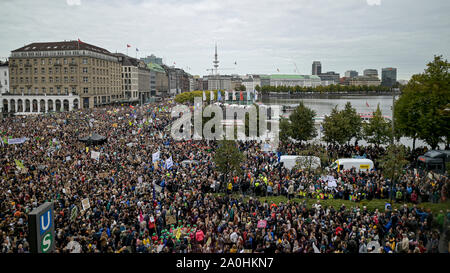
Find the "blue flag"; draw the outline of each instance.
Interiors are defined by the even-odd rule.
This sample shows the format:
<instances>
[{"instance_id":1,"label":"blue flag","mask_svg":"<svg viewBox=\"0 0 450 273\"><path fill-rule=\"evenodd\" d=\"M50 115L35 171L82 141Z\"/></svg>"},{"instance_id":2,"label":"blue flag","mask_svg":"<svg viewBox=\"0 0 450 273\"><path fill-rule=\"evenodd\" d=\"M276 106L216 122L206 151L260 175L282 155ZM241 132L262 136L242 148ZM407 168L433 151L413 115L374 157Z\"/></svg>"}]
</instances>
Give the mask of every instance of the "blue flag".
<instances>
[{"instance_id":1,"label":"blue flag","mask_svg":"<svg viewBox=\"0 0 450 273\"><path fill-rule=\"evenodd\" d=\"M219 89L218 94L218 101L221 101L221 92Z\"/></svg>"}]
</instances>

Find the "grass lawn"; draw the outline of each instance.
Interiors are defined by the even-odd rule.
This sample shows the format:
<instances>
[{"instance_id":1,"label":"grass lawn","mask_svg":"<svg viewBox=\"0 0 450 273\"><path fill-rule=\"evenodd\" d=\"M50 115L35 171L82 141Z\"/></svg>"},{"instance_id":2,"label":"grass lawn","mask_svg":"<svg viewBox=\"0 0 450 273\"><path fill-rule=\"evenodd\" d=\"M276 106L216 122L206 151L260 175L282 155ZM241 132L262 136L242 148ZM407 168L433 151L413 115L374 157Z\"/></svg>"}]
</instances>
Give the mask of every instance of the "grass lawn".
<instances>
[{"instance_id":1,"label":"grass lawn","mask_svg":"<svg viewBox=\"0 0 450 273\"><path fill-rule=\"evenodd\" d=\"M348 208L359 205L361 209L365 205L370 212L376 209L380 211L384 211L386 203L389 203L389 199L383 199L363 200L359 203L348 200L338 199L331 199L327 200L320 200L320 203L324 206L332 206L338 208L343 204ZM430 209L432 211L433 215L437 215L441 209L445 214L447 209L450 209L450 202L448 201L444 203L432 203L428 202L417 204L417 207L426 210ZM263 203L266 199L269 203L272 202L276 204L281 202L285 203L289 200L284 196L270 196L266 197L257 197ZM308 208L318 201L316 199L305 199L295 198L290 200L293 202L302 202L306 200ZM393 208L400 208L404 203L397 203L393 202ZM244 197L239 194L232 194L231 196L235 198ZM408 207L412 207L414 205L411 203L406 203ZM244 199L246 202L249 198L247 195ZM219 193L218 196L223 196L225 193Z\"/></svg>"}]
</instances>

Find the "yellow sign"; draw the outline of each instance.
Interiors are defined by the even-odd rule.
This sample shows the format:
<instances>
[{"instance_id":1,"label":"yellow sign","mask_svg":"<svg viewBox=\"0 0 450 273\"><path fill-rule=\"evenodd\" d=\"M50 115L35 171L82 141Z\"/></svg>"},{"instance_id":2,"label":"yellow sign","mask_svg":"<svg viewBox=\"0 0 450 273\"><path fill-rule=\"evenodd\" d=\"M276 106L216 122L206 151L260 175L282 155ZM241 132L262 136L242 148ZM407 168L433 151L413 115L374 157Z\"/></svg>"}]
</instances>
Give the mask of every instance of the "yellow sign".
<instances>
[{"instance_id":1,"label":"yellow sign","mask_svg":"<svg viewBox=\"0 0 450 273\"><path fill-rule=\"evenodd\" d=\"M360 165L360 169L369 169L369 165Z\"/></svg>"}]
</instances>

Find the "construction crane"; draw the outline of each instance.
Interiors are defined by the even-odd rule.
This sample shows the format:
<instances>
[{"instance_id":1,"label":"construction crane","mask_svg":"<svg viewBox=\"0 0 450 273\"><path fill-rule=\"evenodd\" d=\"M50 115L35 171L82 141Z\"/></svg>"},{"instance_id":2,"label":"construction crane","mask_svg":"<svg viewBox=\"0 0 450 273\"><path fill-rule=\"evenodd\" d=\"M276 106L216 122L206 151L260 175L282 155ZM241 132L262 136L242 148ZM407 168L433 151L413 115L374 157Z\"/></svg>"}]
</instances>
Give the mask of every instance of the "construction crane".
<instances>
[{"instance_id":1,"label":"construction crane","mask_svg":"<svg viewBox=\"0 0 450 273\"><path fill-rule=\"evenodd\" d=\"M293 60L293 63L295 67L295 68L294 72L298 73L298 69L296 64Z\"/></svg>"},{"instance_id":2,"label":"construction crane","mask_svg":"<svg viewBox=\"0 0 450 273\"><path fill-rule=\"evenodd\" d=\"M219 68L221 69L217 68L218 69L214 68L210 68L212 69L206 69L206 70L211 72L211 75L213 75L216 70L216 74L217 72L217 70L233 70L236 68Z\"/></svg>"}]
</instances>

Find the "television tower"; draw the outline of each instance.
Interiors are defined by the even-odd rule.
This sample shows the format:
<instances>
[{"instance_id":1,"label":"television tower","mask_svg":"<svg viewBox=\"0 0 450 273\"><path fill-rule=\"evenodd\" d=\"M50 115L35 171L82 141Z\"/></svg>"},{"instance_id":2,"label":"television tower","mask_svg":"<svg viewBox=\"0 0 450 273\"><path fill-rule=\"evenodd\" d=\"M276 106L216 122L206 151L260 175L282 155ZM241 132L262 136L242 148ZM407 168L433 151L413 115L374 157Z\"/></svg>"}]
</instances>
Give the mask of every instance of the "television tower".
<instances>
[{"instance_id":1,"label":"television tower","mask_svg":"<svg viewBox=\"0 0 450 273\"><path fill-rule=\"evenodd\" d=\"M215 58L213 62L215 71L215 74L218 75L218 68L219 64L217 52L217 43L215 43Z\"/></svg>"}]
</instances>

